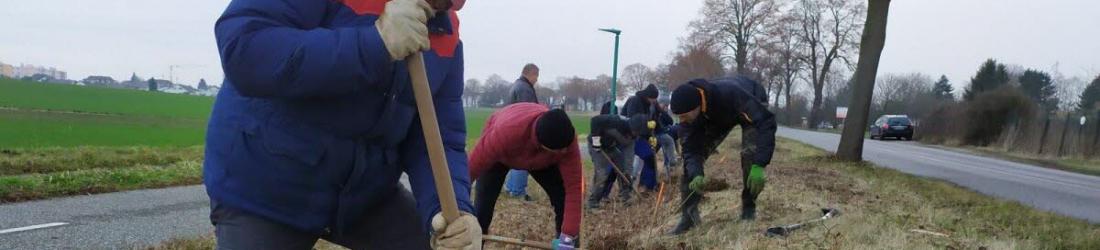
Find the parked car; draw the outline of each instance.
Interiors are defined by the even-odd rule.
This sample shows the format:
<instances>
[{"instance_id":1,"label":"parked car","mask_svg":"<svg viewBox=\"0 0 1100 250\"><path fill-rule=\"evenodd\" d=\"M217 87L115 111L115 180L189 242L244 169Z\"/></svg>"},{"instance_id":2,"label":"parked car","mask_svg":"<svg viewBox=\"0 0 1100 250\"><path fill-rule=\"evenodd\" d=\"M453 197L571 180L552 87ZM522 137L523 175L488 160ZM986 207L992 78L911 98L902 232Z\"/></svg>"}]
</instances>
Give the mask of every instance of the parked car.
<instances>
[{"instance_id":1,"label":"parked car","mask_svg":"<svg viewBox=\"0 0 1100 250\"><path fill-rule=\"evenodd\" d=\"M869 129L871 139L877 139L882 140L887 137L892 137L898 139L911 140L913 136L914 125L911 119L905 115L883 115L878 118Z\"/></svg>"}]
</instances>

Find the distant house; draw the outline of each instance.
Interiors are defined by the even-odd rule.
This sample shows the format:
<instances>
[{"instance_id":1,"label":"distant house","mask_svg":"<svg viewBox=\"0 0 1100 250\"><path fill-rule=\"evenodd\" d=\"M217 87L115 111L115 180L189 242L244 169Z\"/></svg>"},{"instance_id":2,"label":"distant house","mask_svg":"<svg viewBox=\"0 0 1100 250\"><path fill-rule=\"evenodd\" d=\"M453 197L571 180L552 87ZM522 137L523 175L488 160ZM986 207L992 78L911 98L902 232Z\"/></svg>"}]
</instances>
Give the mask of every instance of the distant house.
<instances>
[{"instance_id":1,"label":"distant house","mask_svg":"<svg viewBox=\"0 0 1100 250\"><path fill-rule=\"evenodd\" d=\"M133 73L130 80L119 83L118 87L132 89L147 90L149 86L147 81L143 80L134 73Z\"/></svg>"},{"instance_id":2,"label":"distant house","mask_svg":"<svg viewBox=\"0 0 1100 250\"><path fill-rule=\"evenodd\" d=\"M15 75L15 69L13 65L8 64L0 63L0 76L11 78L17 78Z\"/></svg>"},{"instance_id":3,"label":"distant house","mask_svg":"<svg viewBox=\"0 0 1100 250\"><path fill-rule=\"evenodd\" d=\"M80 82L88 86L109 86L116 85L119 83L112 78L108 76L99 76L93 75L89 76L82 80Z\"/></svg>"}]
</instances>

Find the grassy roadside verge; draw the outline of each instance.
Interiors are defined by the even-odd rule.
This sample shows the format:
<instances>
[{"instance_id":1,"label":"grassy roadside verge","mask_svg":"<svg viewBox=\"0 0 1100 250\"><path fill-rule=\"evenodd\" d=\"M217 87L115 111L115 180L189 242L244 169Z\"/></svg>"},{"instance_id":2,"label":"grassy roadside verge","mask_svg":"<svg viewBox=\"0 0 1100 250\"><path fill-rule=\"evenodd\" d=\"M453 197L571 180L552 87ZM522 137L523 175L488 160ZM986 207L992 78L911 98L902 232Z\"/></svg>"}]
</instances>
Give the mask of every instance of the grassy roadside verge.
<instances>
[{"instance_id":1,"label":"grassy roadside verge","mask_svg":"<svg viewBox=\"0 0 1100 250\"><path fill-rule=\"evenodd\" d=\"M80 147L60 147L38 148L8 149L0 149L0 176L28 174L106 168L121 168L139 165L166 165L187 160L196 161L201 159L203 155L203 146L179 147L154 147L142 146L120 147L82 146Z\"/></svg>"},{"instance_id":2,"label":"grassy roadside verge","mask_svg":"<svg viewBox=\"0 0 1100 250\"><path fill-rule=\"evenodd\" d=\"M0 203L16 202L72 195L90 194L194 184L201 183L202 170L201 163L203 147L199 146L185 147L147 147L143 146L123 147L86 147L63 148L59 147L46 148L0 149Z\"/></svg>"},{"instance_id":3,"label":"grassy roadside verge","mask_svg":"<svg viewBox=\"0 0 1100 250\"><path fill-rule=\"evenodd\" d=\"M162 166L151 166L147 165L131 167L106 169L100 168L56 172L40 174L35 174L0 176L0 203L23 201L71 195L89 194L184 185L201 183L202 173L202 168L200 163L196 161L182 161Z\"/></svg>"}]
</instances>

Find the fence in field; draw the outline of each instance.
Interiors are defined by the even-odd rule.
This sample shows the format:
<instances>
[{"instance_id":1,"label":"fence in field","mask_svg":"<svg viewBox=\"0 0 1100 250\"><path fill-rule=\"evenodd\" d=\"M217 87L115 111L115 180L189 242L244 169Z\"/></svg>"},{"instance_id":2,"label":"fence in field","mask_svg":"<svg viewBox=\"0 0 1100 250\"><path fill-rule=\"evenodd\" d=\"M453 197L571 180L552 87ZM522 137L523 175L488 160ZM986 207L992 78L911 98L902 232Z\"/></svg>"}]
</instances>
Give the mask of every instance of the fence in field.
<instances>
[{"instance_id":1,"label":"fence in field","mask_svg":"<svg viewBox=\"0 0 1100 250\"><path fill-rule=\"evenodd\" d=\"M1085 158L1100 158L1100 112L1085 114L1074 112L1070 113L1051 114L1028 120L1022 120L1008 125L1001 135L997 143L1008 151L1013 152L1053 157L1074 156Z\"/></svg>"}]
</instances>

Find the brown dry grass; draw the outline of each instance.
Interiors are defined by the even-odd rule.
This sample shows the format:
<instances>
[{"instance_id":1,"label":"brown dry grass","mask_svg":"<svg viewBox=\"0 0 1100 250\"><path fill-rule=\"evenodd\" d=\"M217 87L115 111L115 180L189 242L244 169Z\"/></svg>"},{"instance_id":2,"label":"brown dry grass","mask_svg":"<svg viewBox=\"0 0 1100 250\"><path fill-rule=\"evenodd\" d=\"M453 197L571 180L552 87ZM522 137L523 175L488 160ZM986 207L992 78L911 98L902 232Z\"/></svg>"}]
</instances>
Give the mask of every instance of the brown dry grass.
<instances>
[{"instance_id":1,"label":"brown dry grass","mask_svg":"<svg viewBox=\"0 0 1100 250\"><path fill-rule=\"evenodd\" d=\"M706 165L707 177L718 191L708 192L701 206L703 224L683 236L663 235L679 221L675 210L680 200L676 185L667 185L665 196L670 196L654 216L654 197L648 196L626 203L607 203L600 209L586 210L582 228L582 245L588 249L890 249L898 248L997 249L1100 249L1100 226L988 197L944 182L920 178L862 163L850 163L834 160L822 151L790 140L781 139L773 163L767 170L769 183L759 200L757 221L745 222L739 221L741 181L737 152L738 143L725 143ZM551 208L541 190L533 181L530 190L537 199L534 203L504 198L498 204L493 234L549 242L554 236ZM762 233L769 227L793 223L818 216L823 207L836 207L843 213L838 217L794 233L786 238L769 238ZM488 244L486 249L520 249L498 244ZM946 237L914 232L914 229L946 234ZM739 141L735 132L727 141ZM724 182L729 188L721 189Z\"/></svg>"}]
</instances>

